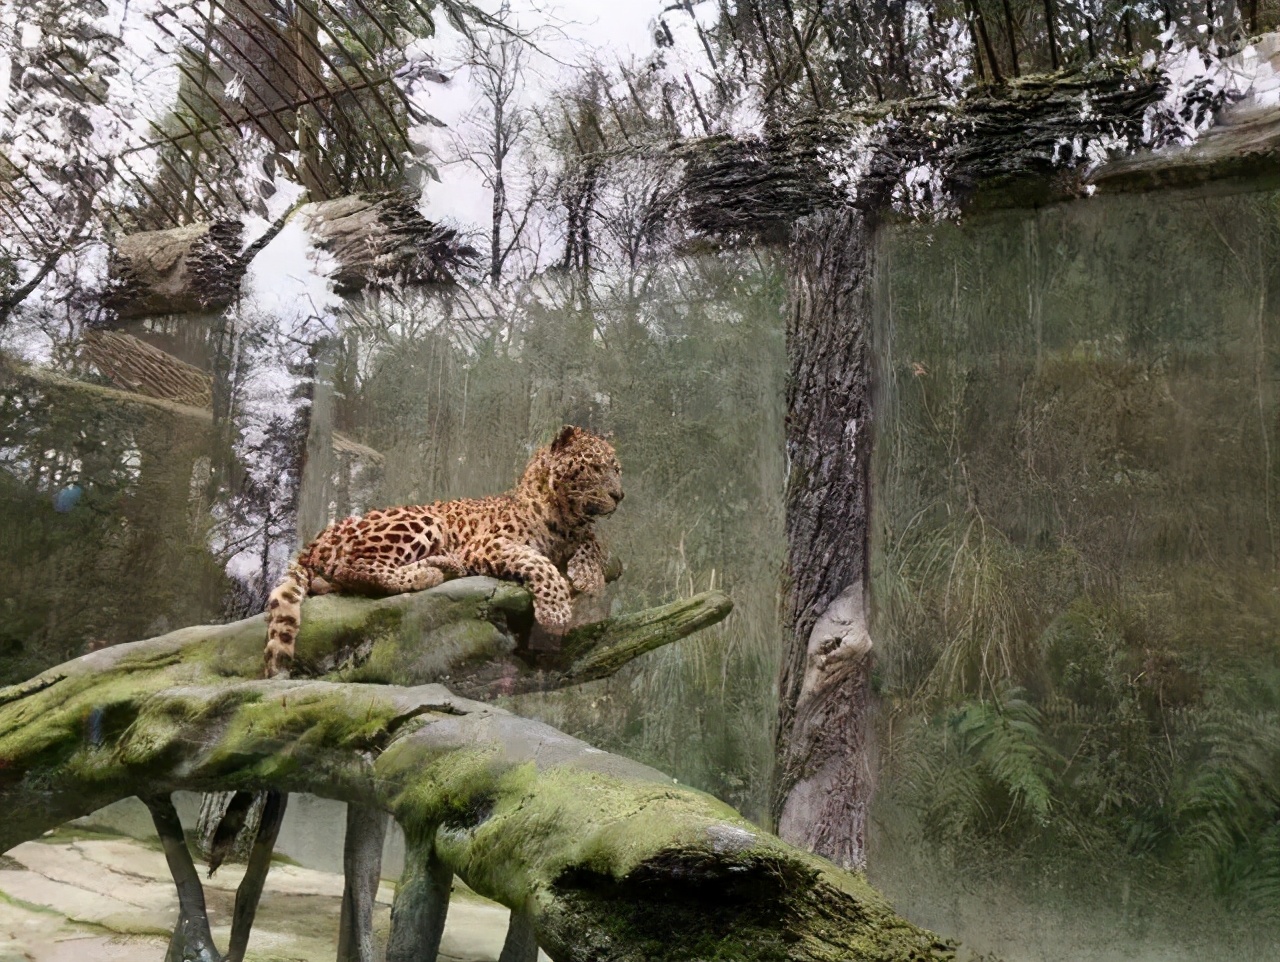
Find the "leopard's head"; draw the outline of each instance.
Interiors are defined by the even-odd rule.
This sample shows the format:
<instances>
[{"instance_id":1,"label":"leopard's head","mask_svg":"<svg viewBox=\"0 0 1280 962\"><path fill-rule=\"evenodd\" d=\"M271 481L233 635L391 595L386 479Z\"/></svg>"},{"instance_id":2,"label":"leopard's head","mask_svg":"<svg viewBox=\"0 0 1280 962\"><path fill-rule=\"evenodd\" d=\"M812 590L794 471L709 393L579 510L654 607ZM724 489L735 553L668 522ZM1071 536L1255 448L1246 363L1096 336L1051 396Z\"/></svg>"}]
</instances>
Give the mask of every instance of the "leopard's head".
<instances>
[{"instance_id":1,"label":"leopard's head","mask_svg":"<svg viewBox=\"0 0 1280 962\"><path fill-rule=\"evenodd\" d=\"M624 496L621 479L621 468L612 444L604 438L574 426L565 426L552 443L537 453L526 472L522 487L532 484L549 493L559 514L568 522L577 523L612 513Z\"/></svg>"}]
</instances>

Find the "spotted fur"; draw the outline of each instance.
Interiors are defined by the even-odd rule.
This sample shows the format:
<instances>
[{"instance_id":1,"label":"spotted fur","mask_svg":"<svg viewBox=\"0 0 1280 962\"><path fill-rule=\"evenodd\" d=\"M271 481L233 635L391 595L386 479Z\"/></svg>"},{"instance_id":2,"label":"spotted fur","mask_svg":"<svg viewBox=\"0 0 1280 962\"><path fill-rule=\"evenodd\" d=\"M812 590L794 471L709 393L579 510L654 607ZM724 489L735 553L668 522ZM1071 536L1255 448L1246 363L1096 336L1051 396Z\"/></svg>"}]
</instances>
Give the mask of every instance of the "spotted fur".
<instances>
[{"instance_id":1,"label":"spotted fur","mask_svg":"<svg viewBox=\"0 0 1280 962\"><path fill-rule=\"evenodd\" d=\"M603 588L605 556L593 533L593 520L613 512L623 497L620 465L609 441L576 427L566 426L551 444L536 451L514 490L497 496L377 510L330 525L297 556L269 598L265 672L268 678L286 671L292 661L304 597L333 590L369 594L393 594L435 587L449 577L481 575L518 580L531 588L536 621L551 633L562 633L569 623L572 591L595 592Z\"/></svg>"}]
</instances>

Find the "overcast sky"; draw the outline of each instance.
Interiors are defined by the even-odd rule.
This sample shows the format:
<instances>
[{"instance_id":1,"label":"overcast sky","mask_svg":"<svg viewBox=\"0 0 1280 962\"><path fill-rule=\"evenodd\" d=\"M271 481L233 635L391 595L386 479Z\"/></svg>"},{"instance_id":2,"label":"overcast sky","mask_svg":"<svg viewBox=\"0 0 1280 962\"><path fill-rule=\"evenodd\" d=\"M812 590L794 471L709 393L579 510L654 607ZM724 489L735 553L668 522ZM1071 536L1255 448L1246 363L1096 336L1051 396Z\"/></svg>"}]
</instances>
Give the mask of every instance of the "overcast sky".
<instances>
[{"instance_id":1,"label":"overcast sky","mask_svg":"<svg viewBox=\"0 0 1280 962\"><path fill-rule=\"evenodd\" d=\"M510 8L517 25L524 31L554 25L559 33L538 38L548 56L535 55L523 99L527 104L545 100L550 90L572 82L574 70L596 58L610 65L645 57L654 49L653 24L669 0L511 0ZM113 56L120 68L109 90L109 105L90 105L94 143L104 156L153 137L152 126L171 111L178 80L177 55L171 36L158 29L151 17L158 11L184 11L186 4L167 5L164 0L111 0L98 22L103 29L119 37L122 44ZM423 84L430 92L423 106L450 126L430 134L444 183L430 183L423 202L426 216L468 229L486 229L490 221L491 194L478 171L466 164L448 163L454 137L480 98L466 70L457 67L463 53L462 36L439 16L439 33L424 45L453 79L447 85ZM286 231L262 255L252 274L261 274L262 284L249 283L249 289L262 288L282 311L291 303L308 313L323 308L319 265L308 265L306 245ZM25 47L33 47L41 38L38 30L22 21L23 0L0 0L0 38L17 36ZM277 182L280 188L269 204L271 219L279 215L299 193L298 185ZM156 157L145 151L131 155L131 171L142 178L156 172ZM9 62L0 54L0 108L8 92ZM246 244L266 229L269 220L250 215ZM480 7L496 13L501 0L475 0ZM46 152L59 146L48 142Z\"/></svg>"},{"instance_id":2,"label":"overcast sky","mask_svg":"<svg viewBox=\"0 0 1280 962\"><path fill-rule=\"evenodd\" d=\"M652 25L665 4L662 0L559 0L553 4L536 0L511 0L511 9L521 29L534 29L546 24L556 24L564 36L539 42L550 56L537 58L523 100L533 103L546 96L548 91L571 82L576 67L596 57L610 63L644 57L653 50ZM431 218L471 226L489 224L491 195L475 171L462 164L446 163L441 169L443 184L431 184L426 193L425 213ZM465 69L451 69L461 51L461 38L441 17L440 31L431 49L452 78L447 86L432 86L428 110L458 131L480 98ZM442 130L431 140L440 154L449 153L450 131ZM476 5L491 11L499 7L497 0L483 0Z\"/></svg>"}]
</instances>

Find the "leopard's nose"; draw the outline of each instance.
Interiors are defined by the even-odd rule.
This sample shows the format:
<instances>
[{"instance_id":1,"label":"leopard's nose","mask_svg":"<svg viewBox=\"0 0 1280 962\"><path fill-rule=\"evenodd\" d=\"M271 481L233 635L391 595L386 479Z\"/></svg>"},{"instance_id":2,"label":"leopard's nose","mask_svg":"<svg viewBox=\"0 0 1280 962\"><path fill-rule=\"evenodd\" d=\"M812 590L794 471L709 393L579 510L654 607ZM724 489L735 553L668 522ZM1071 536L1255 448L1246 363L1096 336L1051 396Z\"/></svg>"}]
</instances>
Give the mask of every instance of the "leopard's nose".
<instances>
[{"instance_id":1,"label":"leopard's nose","mask_svg":"<svg viewBox=\"0 0 1280 962\"><path fill-rule=\"evenodd\" d=\"M615 501L615 502L619 503L624 499L625 493L620 490L612 495Z\"/></svg>"}]
</instances>

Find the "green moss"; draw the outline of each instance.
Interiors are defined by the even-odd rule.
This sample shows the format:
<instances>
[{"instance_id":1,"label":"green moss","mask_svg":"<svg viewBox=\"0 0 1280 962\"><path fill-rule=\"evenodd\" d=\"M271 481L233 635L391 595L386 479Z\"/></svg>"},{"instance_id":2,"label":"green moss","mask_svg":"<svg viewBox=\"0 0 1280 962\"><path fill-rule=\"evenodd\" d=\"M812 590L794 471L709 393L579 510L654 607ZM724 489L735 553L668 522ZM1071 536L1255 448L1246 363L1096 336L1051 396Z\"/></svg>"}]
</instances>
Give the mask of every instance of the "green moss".
<instances>
[{"instance_id":1,"label":"green moss","mask_svg":"<svg viewBox=\"0 0 1280 962\"><path fill-rule=\"evenodd\" d=\"M93 921L70 917L53 908L24 900L0 890L0 902L28 912L61 919L77 927L92 931L97 931L111 936L132 935L158 936L168 938L172 932L151 926L127 926L111 924L111 920Z\"/></svg>"},{"instance_id":2,"label":"green moss","mask_svg":"<svg viewBox=\"0 0 1280 962\"><path fill-rule=\"evenodd\" d=\"M539 901L551 917L562 915L590 950L591 938L604 940L616 954L623 945L635 960L682 958L751 960L921 959L932 954L933 938L899 919L862 878L837 871L825 861L790 848L760 832L718 800L685 788L567 764L539 771L532 763L503 769L496 753L455 749L438 759L408 745L390 750L378 764L382 775L410 765L419 771L418 783L395 799L393 811L437 820L436 848L475 889L510 906ZM782 918L804 917L812 943L798 953L785 939ZM827 900L831 906L828 920L813 905ZM671 933L682 933L678 948L672 945Z\"/></svg>"},{"instance_id":3,"label":"green moss","mask_svg":"<svg viewBox=\"0 0 1280 962\"><path fill-rule=\"evenodd\" d=\"M364 644L376 645L397 636L405 611L403 607L351 596L331 594L312 599L304 606L295 659L298 673L313 673L316 665L332 654Z\"/></svg>"},{"instance_id":4,"label":"green moss","mask_svg":"<svg viewBox=\"0 0 1280 962\"><path fill-rule=\"evenodd\" d=\"M733 603L724 592L708 591L658 607L582 626L569 633L562 645L562 657L572 665L575 677L600 678L614 674L623 666L641 655L665 646L698 630L720 622L732 611Z\"/></svg>"},{"instance_id":5,"label":"green moss","mask_svg":"<svg viewBox=\"0 0 1280 962\"><path fill-rule=\"evenodd\" d=\"M405 787L390 800L390 809L407 833L429 833L442 823L458 824L465 813L477 812L480 801L494 798L503 775L499 748L491 744L470 749L460 746L439 755L428 756L416 746L393 745L379 760L379 772L396 781L407 770L417 770L417 778L403 780Z\"/></svg>"},{"instance_id":6,"label":"green moss","mask_svg":"<svg viewBox=\"0 0 1280 962\"><path fill-rule=\"evenodd\" d=\"M323 686L300 685L265 697L257 689L239 689L237 709L227 720L215 744L202 760L202 766L211 776L230 771L247 778L267 780L291 775L301 758L313 761L328 755L335 759L350 759L352 754L380 750L387 737L389 725L399 712L375 689L362 692Z\"/></svg>"},{"instance_id":7,"label":"green moss","mask_svg":"<svg viewBox=\"0 0 1280 962\"><path fill-rule=\"evenodd\" d=\"M411 685L438 680L452 672L465 673L469 664L486 662L513 649L515 643L491 622L474 618L472 610L457 617L437 617L437 624L423 624L420 619L409 615L398 632L386 635L374 647L362 664L337 674L342 680L349 681Z\"/></svg>"},{"instance_id":8,"label":"green moss","mask_svg":"<svg viewBox=\"0 0 1280 962\"><path fill-rule=\"evenodd\" d=\"M685 881L664 874L660 883L637 876L620 881L586 874L561 879L555 887L554 900L544 895L543 901L552 929L565 925L559 934L588 952L597 944L625 962L696 959L741 962L846 962L851 959L915 962L953 958L953 947L893 916L878 899L852 913L844 892L823 875L805 885L792 877L784 885L767 870L749 879L753 886L776 884L772 897L759 891L747 891L730 876L720 881L691 873ZM785 919L805 918L804 933L788 929Z\"/></svg>"},{"instance_id":9,"label":"green moss","mask_svg":"<svg viewBox=\"0 0 1280 962\"><path fill-rule=\"evenodd\" d=\"M31 912L51 916L65 918L63 914L49 907L26 901L0 890L0 902ZM25 865L19 867L25 870Z\"/></svg>"},{"instance_id":10,"label":"green moss","mask_svg":"<svg viewBox=\"0 0 1280 962\"><path fill-rule=\"evenodd\" d=\"M404 826L426 832L437 825L436 847L456 864L465 865L464 876L472 887L509 905L520 905L567 874L583 873L621 883L658 858L681 852L696 860L712 852L724 863L726 845L742 847L733 862L756 877L764 860L776 866L767 873L780 878L786 866L803 875L816 875L826 863L800 858L776 840L759 832L729 807L708 795L685 788L566 765L539 771L532 763L504 768L499 753L485 749L454 749L440 757L429 757L415 746L392 747L379 762L380 774L389 779L408 766L418 771L412 785L393 800L390 807ZM850 885L849 895L875 897L867 886Z\"/></svg>"},{"instance_id":11,"label":"green moss","mask_svg":"<svg viewBox=\"0 0 1280 962\"><path fill-rule=\"evenodd\" d=\"M65 824L53 829L36 840L41 843L56 845L62 845L70 842L100 840L111 841L123 839L127 839L132 843L145 844L145 840L138 840L119 832L103 828L88 828L71 824ZM158 839L155 848L160 848Z\"/></svg>"}]
</instances>

